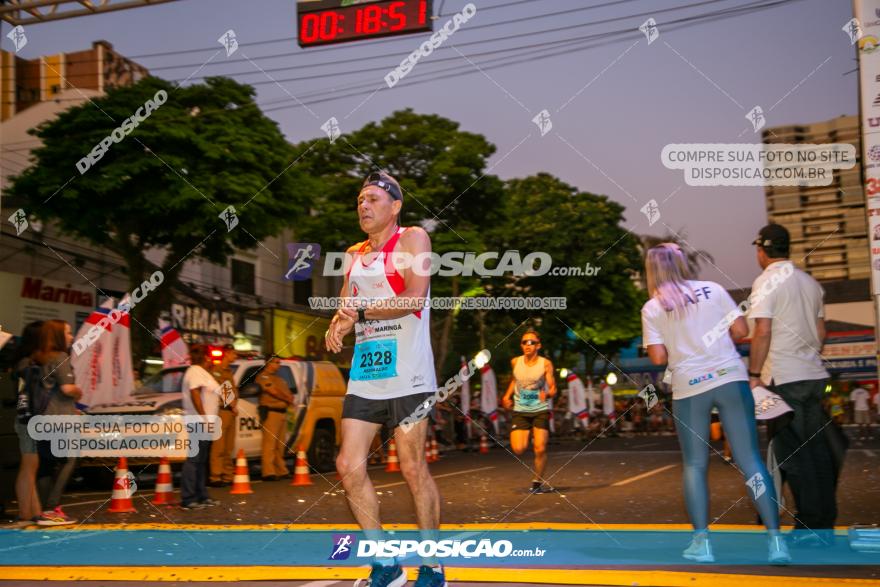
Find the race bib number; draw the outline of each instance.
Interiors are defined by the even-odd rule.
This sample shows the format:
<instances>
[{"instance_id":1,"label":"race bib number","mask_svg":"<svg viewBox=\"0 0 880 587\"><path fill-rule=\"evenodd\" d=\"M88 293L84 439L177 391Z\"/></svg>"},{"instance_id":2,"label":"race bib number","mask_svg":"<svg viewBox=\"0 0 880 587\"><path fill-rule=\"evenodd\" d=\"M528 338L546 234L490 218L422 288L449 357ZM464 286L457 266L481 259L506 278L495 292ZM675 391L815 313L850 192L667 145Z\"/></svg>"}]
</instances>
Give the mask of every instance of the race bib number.
<instances>
[{"instance_id":1,"label":"race bib number","mask_svg":"<svg viewBox=\"0 0 880 587\"><path fill-rule=\"evenodd\" d=\"M539 402L539 398L540 390L536 389L533 390L529 389L524 389L519 392L520 403L524 405L529 405L534 404Z\"/></svg>"},{"instance_id":2,"label":"race bib number","mask_svg":"<svg viewBox=\"0 0 880 587\"><path fill-rule=\"evenodd\" d=\"M396 366L397 358L397 343L395 339L364 342L356 345L350 373L350 378L355 381L364 381L385 379L397 376Z\"/></svg>"}]
</instances>

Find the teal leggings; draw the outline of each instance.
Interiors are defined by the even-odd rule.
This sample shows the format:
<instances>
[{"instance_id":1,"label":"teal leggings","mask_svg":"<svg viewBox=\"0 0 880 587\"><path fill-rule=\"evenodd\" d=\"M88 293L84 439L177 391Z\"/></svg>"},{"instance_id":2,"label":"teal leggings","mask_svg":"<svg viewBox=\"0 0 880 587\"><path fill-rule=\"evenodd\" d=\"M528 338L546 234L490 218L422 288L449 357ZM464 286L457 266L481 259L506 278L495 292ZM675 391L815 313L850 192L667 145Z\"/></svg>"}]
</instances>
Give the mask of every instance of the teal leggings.
<instances>
[{"instance_id":1,"label":"teal leggings","mask_svg":"<svg viewBox=\"0 0 880 587\"><path fill-rule=\"evenodd\" d=\"M760 456L754 412L754 400L748 384L742 381L728 383L691 397L673 401L673 407L677 422L677 431L683 455L685 501L691 521L696 531L705 530L708 525L709 497L707 475L711 414L713 407L718 408L725 435L730 445L735 462L746 480L747 490L768 529L777 531L779 527L778 505L773 482Z\"/></svg>"}]
</instances>

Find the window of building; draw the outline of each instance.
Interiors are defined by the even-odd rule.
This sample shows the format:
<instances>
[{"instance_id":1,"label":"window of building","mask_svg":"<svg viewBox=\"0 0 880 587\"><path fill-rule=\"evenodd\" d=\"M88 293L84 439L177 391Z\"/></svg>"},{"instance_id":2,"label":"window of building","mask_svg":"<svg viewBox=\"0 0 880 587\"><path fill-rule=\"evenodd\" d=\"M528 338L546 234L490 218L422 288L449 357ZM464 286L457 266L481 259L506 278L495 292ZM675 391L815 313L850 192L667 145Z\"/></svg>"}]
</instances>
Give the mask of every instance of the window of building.
<instances>
[{"instance_id":1,"label":"window of building","mask_svg":"<svg viewBox=\"0 0 880 587\"><path fill-rule=\"evenodd\" d=\"M255 265L249 262L236 259L232 259L231 266L231 286L234 291L246 294L255 295Z\"/></svg>"}]
</instances>

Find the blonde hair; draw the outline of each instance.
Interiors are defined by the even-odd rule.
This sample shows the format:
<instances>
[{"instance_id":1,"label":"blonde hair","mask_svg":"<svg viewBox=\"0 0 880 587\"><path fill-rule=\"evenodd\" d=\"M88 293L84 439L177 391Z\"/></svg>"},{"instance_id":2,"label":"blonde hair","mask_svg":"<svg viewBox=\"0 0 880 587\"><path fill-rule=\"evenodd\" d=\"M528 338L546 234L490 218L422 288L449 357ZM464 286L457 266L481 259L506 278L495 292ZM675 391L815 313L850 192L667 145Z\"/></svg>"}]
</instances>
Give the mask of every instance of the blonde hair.
<instances>
[{"instance_id":1,"label":"blonde hair","mask_svg":"<svg viewBox=\"0 0 880 587\"><path fill-rule=\"evenodd\" d=\"M665 311L673 311L679 316L691 301L691 289L687 282L692 276L685 254L676 243L662 243L646 251L646 277L649 294L659 302Z\"/></svg>"}]
</instances>

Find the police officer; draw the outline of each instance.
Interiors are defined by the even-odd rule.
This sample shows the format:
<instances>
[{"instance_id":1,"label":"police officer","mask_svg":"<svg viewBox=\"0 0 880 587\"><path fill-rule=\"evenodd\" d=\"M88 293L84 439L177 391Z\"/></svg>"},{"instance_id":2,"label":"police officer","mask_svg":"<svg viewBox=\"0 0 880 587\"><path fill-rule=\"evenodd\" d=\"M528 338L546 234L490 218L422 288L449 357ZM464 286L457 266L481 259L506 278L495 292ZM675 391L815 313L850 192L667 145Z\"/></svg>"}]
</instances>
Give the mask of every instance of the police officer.
<instances>
[{"instance_id":1,"label":"police officer","mask_svg":"<svg viewBox=\"0 0 880 587\"><path fill-rule=\"evenodd\" d=\"M219 364L213 366L211 373L220 385L218 391L220 395L219 414L221 421L221 437L212 443L210 458L210 472L209 487L221 487L230 485L234 477L233 454L235 447L237 427L236 428L237 404L239 394L230 365L238 358L235 349L230 343L224 346L224 354Z\"/></svg>"},{"instance_id":2,"label":"police officer","mask_svg":"<svg viewBox=\"0 0 880 587\"><path fill-rule=\"evenodd\" d=\"M287 383L277 375L281 362L278 357L271 357L262 371L256 379L262 390L259 402L262 427L262 481L273 481L290 475L285 461L286 421L286 414L288 407L294 403L294 397Z\"/></svg>"}]
</instances>

